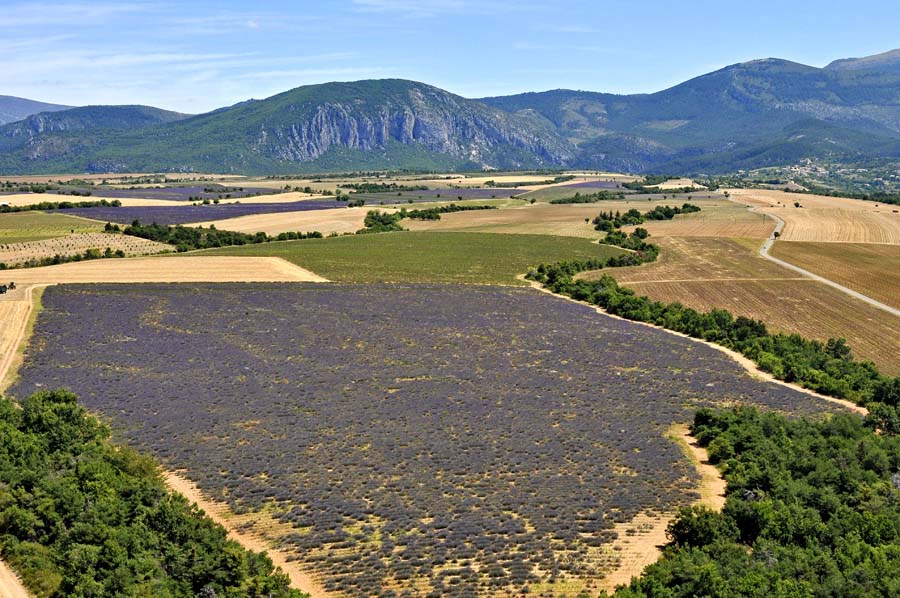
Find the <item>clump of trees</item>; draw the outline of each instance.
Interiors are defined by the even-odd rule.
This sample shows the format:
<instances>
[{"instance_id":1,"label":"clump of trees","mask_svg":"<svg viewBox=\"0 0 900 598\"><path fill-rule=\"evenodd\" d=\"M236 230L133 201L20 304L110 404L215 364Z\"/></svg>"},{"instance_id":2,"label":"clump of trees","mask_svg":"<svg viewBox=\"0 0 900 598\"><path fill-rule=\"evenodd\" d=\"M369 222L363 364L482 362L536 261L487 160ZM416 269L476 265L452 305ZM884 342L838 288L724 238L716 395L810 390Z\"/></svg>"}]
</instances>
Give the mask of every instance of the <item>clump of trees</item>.
<instances>
[{"instance_id":1,"label":"clump of trees","mask_svg":"<svg viewBox=\"0 0 900 598\"><path fill-rule=\"evenodd\" d=\"M647 568L642 577L616 592L618 598L717 596L894 596L900 585L900 436L872 433L857 416L841 415L823 421L791 420L776 414L742 408L728 411L701 410L695 416L692 433L709 452L710 460L721 468L727 481L726 504L721 514L702 507L685 507L667 529L671 543L661 560Z\"/></svg>"},{"instance_id":2,"label":"clump of trees","mask_svg":"<svg viewBox=\"0 0 900 598\"><path fill-rule=\"evenodd\" d=\"M264 243L274 241L323 238L322 233L315 231L307 233L295 232L285 232L273 237L264 232L258 232L254 234L221 230L212 225L208 228L200 227L188 227L180 225L171 226L155 224L143 225L136 219L132 224L126 227L122 233L129 235L175 246L178 252L229 246ZM118 230L118 225L107 224L106 230L113 232Z\"/></svg>"},{"instance_id":3,"label":"clump of trees","mask_svg":"<svg viewBox=\"0 0 900 598\"><path fill-rule=\"evenodd\" d=\"M228 539L224 530L181 496L167 491L154 462L130 449L111 445L109 429L87 414L69 391L35 393L17 405L0 398L0 545L4 559L18 572L27 587L38 597L86 596L254 597L303 598L303 593L289 588L289 579L263 554L250 552Z\"/></svg>"},{"instance_id":4,"label":"clump of trees","mask_svg":"<svg viewBox=\"0 0 900 598\"><path fill-rule=\"evenodd\" d=\"M579 191L572 196L550 200L549 204L587 204L616 199L624 199L624 194L620 193L612 193L606 190L602 190L597 192L582 195Z\"/></svg>"},{"instance_id":5,"label":"clump of trees","mask_svg":"<svg viewBox=\"0 0 900 598\"><path fill-rule=\"evenodd\" d=\"M435 220L440 220L442 214L464 211L496 209L496 206L484 205L466 205L451 204L444 206L410 210L402 208L397 212L390 213L377 210L372 210L368 212L364 220L364 228L359 230L356 234L391 232L404 230L399 223L402 219Z\"/></svg>"}]
</instances>

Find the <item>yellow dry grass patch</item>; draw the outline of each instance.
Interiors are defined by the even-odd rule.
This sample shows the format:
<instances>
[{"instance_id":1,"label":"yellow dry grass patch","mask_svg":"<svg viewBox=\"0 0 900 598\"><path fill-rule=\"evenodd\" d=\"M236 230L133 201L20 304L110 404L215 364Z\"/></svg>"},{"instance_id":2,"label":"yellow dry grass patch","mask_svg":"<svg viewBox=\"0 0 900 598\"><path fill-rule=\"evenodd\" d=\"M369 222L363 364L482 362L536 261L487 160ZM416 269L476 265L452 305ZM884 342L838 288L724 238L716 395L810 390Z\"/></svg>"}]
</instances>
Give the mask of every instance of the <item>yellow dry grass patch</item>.
<instances>
[{"instance_id":1,"label":"yellow dry grass patch","mask_svg":"<svg viewBox=\"0 0 900 598\"><path fill-rule=\"evenodd\" d=\"M350 208L342 207L333 209L249 215L235 218L204 222L195 224L205 226L215 225L217 228L232 231L249 233L264 232L271 235L276 235L283 232L308 232L317 231L327 235L333 233L352 233L363 228L366 214L370 208ZM383 211L390 211L379 207Z\"/></svg>"},{"instance_id":2,"label":"yellow dry grass patch","mask_svg":"<svg viewBox=\"0 0 900 598\"><path fill-rule=\"evenodd\" d=\"M885 304L900 308L900 245L787 242L775 242L771 252L773 256L793 264L873 298Z\"/></svg>"},{"instance_id":3,"label":"yellow dry grass patch","mask_svg":"<svg viewBox=\"0 0 900 598\"><path fill-rule=\"evenodd\" d=\"M706 187L699 185L689 178L679 178L677 179L673 179L651 187L661 190L679 189L689 187L695 187L705 189Z\"/></svg>"},{"instance_id":4,"label":"yellow dry grass patch","mask_svg":"<svg viewBox=\"0 0 900 598\"><path fill-rule=\"evenodd\" d=\"M14 272L15 280L18 285L41 284L90 283L213 282L324 282L324 278L279 258L263 257L198 256L168 256L97 260L18 270Z\"/></svg>"},{"instance_id":5,"label":"yellow dry grass patch","mask_svg":"<svg viewBox=\"0 0 900 598\"><path fill-rule=\"evenodd\" d=\"M37 241L18 243L0 244L0 262L9 265L18 264L33 259L51 258L57 255L68 256L83 254L90 249L104 251L108 248L113 251L122 250L129 256L154 254L172 251L172 246L140 238L118 234L96 233L76 234Z\"/></svg>"},{"instance_id":6,"label":"yellow dry grass patch","mask_svg":"<svg viewBox=\"0 0 900 598\"><path fill-rule=\"evenodd\" d=\"M7 375L11 372L27 320L31 312L31 305L23 293L18 293L18 300L0 300L0 351L0 391L4 387Z\"/></svg>"},{"instance_id":7,"label":"yellow dry grass patch","mask_svg":"<svg viewBox=\"0 0 900 598\"><path fill-rule=\"evenodd\" d=\"M465 232L483 232L517 234L540 234L600 239L604 234L595 230L591 221L602 211L626 211L633 208L645 212L657 206L676 205L679 201L667 200L626 199L606 201L590 204L553 204L545 203L527 204L496 210L481 210L443 214L438 221L422 221L404 220L403 226L412 230L423 230ZM734 221L763 223L761 215L747 214L747 210L724 200L702 200L702 210L713 214L720 211L725 214L719 219L711 215L689 226L696 228L701 236L713 236L714 230L727 230L731 232L749 232L763 238L771 231L772 225L768 223L766 230L754 223L749 228L744 224L735 226Z\"/></svg>"},{"instance_id":8,"label":"yellow dry grass patch","mask_svg":"<svg viewBox=\"0 0 900 598\"><path fill-rule=\"evenodd\" d=\"M763 239L768 238L775 226L775 222L765 215L749 211L745 206L726 201L703 201L688 202L701 205L701 211L677 216L671 220L661 221L646 221L641 226L649 231L652 236L711 237L733 237ZM671 201L654 202L660 205L680 205L679 200ZM630 232L635 227L625 227L625 232Z\"/></svg>"},{"instance_id":9,"label":"yellow dry grass patch","mask_svg":"<svg viewBox=\"0 0 900 598\"><path fill-rule=\"evenodd\" d=\"M661 237L651 237L652 241L660 247L660 254L657 261L639 266L583 273L579 278L596 279L605 274L611 275L622 284L651 281L762 279L803 279L800 275L781 267L759 255L756 250L760 243L755 239Z\"/></svg>"},{"instance_id":10,"label":"yellow dry grass patch","mask_svg":"<svg viewBox=\"0 0 900 598\"><path fill-rule=\"evenodd\" d=\"M729 191L734 200L756 208L761 212L775 215L786 222L780 240L787 241L900 244L900 207L868 201L757 189L734 189ZM794 202L799 202L802 207L794 207Z\"/></svg>"}]
</instances>

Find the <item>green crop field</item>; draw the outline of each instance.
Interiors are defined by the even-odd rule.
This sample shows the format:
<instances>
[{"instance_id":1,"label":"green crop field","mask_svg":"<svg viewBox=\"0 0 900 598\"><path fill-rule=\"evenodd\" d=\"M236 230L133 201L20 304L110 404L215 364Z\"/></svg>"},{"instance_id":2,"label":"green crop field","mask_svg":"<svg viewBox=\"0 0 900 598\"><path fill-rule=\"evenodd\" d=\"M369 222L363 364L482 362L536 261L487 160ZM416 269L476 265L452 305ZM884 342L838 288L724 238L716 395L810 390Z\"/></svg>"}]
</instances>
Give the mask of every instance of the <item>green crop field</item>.
<instances>
[{"instance_id":1,"label":"green crop field","mask_svg":"<svg viewBox=\"0 0 900 598\"><path fill-rule=\"evenodd\" d=\"M103 230L103 224L86 219L55 213L46 213L34 211L27 212L7 213L0 214L0 244L16 243L40 240L64 236L73 233L99 232Z\"/></svg>"},{"instance_id":2,"label":"green crop field","mask_svg":"<svg viewBox=\"0 0 900 598\"><path fill-rule=\"evenodd\" d=\"M449 282L473 284L526 284L515 278L530 267L543 262L606 256L619 254L622 250L608 246L602 246L584 239L539 235L514 235L471 233L400 232L346 236L320 240L290 241L219 249L202 252L207 255L271 256L281 257L334 281L355 282Z\"/></svg>"}]
</instances>

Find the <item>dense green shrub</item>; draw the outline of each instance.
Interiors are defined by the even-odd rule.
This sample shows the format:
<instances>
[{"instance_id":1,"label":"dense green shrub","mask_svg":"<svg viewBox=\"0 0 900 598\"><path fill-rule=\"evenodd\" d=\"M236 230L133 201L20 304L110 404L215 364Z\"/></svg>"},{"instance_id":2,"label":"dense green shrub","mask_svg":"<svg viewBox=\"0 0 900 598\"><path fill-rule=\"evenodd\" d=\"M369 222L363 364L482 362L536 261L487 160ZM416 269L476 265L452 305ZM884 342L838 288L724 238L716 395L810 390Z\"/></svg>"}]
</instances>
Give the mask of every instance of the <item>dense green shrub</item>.
<instances>
[{"instance_id":1,"label":"dense green shrub","mask_svg":"<svg viewBox=\"0 0 900 598\"><path fill-rule=\"evenodd\" d=\"M267 556L250 552L226 538L226 531L189 504L184 497L167 491L153 461L125 447L112 446L107 428L85 412L70 392L38 392L17 405L0 398L0 548L4 557L17 571L34 594L40 597L139 596L172 597L216 596L223 597L300 597L304 595L289 588L287 576L275 570Z\"/></svg>"},{"instance_id":2,"label":"dense green shrub","mask_svg":"<svg viewBox=\"0 0 900 598\"><path fill-rule=\"evenodd\" d=\"M668 528L671 543L661 560L647 568L642 576L616 593L619 598L656 597L683 598L698 596L729 598L737 596L900 596L900 436L872 434L857 416L842 415L818 422L791 420L776 414L742 408L728 411L700 410L691 429L701 445L708 446L711 460L722 468L727 482L726 504L722 514L700 507L684 508Z\"/></svg>"}]
</instances>

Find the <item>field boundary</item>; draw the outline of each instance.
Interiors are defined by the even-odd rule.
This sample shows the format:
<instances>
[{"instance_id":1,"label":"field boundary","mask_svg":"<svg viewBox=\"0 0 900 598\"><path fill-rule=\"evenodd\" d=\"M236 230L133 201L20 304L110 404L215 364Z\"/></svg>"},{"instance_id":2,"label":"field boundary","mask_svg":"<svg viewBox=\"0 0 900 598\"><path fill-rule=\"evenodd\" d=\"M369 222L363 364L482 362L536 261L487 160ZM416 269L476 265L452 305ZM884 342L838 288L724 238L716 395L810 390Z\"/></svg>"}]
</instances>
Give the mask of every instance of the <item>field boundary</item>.
<instances>
[{"instance_id":1,"label":"field boundary","mask_svg":"<svg viewBox=\"0 0 900 598\"><path fill-rule=\"evenodd\" d=\"M189 502L197 505L211 520L225 528L230 538L249 550L256 552L265 552L273 562L278 567L290 578L291 586L308 594L312 598L332 598L331 594L296 562L290 560L288 555L283 550L270 546L267 541L239 528L230 521L228 516L231 512L230 507L225 503L211 499L204 495L197 485L185 476L186 470L173 471L163 470L162 476L169 489L184 496Z\"/></svg>"},{"instance_id":2,"label":"field boundary","mask_svg":"<svg viewBox=\"0 0 900 598\"><path fill-rule=\"evenodd\" d=\"M12 324L18 327L14 338L5 355L0 355L0 392L4 392L12 384L19 365L18 361L23 358L25 349L30 339L32 329L40 309L36 306L40 300L44 288L50 285L34 284L23 289L24 299L20 301L26 304L26 308L19 321ZM34 288L40 289L35 297Z\"/></svg>"},{"instance_id":3,"label":"field boundary","mask_svg":"<svg viewBox=\"0 0 900 598\"><path fill-rule=\"evenodd\" d=\"M745 356L724 346L697 338L647 322L642 322L625 318L609 313L601 307L563 295L554 293L536 281L527 280L524 275L519 275L518 279L527 281L531 287L539 291L561 299L585 306L604 316L663 331L718 350L731 358L740 365L752 376L758 379L780 385L791 389L843 407L863 416L869 414L867 409L849 401L827 396L816 392L778 379L758 367L756 363Z\"/></svg>"},{"instance_id":4,"label":"field boundary","mask_svg":"<svg viewBox=\"0 0 900 598\"><path fill-rule=\"evenodd\" d=\"M640 576L645 568L658 560L662 553L662 549L668 542L667 532L668 526L678 514L674 512L668 512L652 517L645 513L640 513L627 523L619 524L615 527L619 537L612 544L612 549L620 554L626 553L631 557L627 560L622 559L617 567L600 580L599 587L608 592L613 592L617 586L630 583L633 578ZM677 444L682 450L685 458L689 459L700 477L699 489L700 497L692 504L707 507L715 511L721 511L725 504L726 482L721 472L709 462L707 450L699 445L686 424L673 424L666 433L665 437ZM626 532L630 529L641 529L640 533L630 535Z\"/></svg>"},{"instance_id":5,"label":"field boundary","mask_svg":"<svg viewBox=\"0 0 900 598\"><path fill-rule=\"evenodd\" d=\"M30 598L31 595L16 572L4 561L0 559L0 598Z\"/></svg>"}]
</instances>

